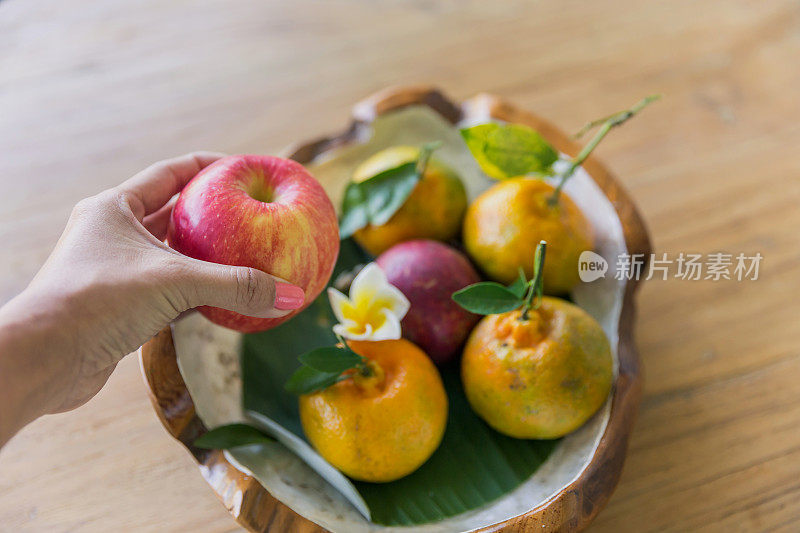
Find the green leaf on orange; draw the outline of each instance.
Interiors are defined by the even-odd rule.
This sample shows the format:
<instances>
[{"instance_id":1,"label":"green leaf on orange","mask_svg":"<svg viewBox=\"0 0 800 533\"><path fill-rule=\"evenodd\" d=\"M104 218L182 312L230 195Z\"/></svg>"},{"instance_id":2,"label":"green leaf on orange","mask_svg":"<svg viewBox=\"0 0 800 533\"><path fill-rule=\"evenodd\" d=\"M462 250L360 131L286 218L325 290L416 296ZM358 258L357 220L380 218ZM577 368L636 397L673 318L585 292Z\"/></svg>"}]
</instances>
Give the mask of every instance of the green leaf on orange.
<instances>
[{"instance_id":1,"label":"green leaf on orange","mask_svg":"<svg viewBox=\"0 0 800 533\"><path fill-rule=\"evenodd\" d=\"M421 147L418 160L405 163L383 171L359 183L350 182L345 190L340 221L340 236L343 240L369 224L379 226L388 222L407 200L422 177L432 152L439 147L440 143L427 143Z\"/></svg>"},{"instance_id":2,"label":"green leaf on orange","mask_svg":"<svg viewBox=\"0 0 800 533\"><path fill-rule=\"evenodd\" d=\"M339 225L340 237L344 238L349 236L359 229L365 227L369 222L369 216L366 203L364 200L364 193L358 183L350 183L345 190L344 198L342 208L342 214L340 218Z\"/></svg>"},{"instance_id":3,"label":"green leaf on orange","mask_svg":"<svg viewBox=\"0 0 800 533\"><path fill-rule=\"evenodd\" d=\"M207 449L229 449L254 444L261 444L274 442L274 439L266 435L257 429L245 424L238 423L221 426L213 429L196 439L193 444L195 447Z\"/></svg>"},{"instance_id":4,"label":"green leaf on orange","mask_svg":"<svg viewBox=\"0 0 800 533\"><path fill-rule=\"evenodd\" d=\"M370 224L378 226L386 223L406 201L421 178L421 174L417 170L417 162L409 162L380 173L361 183L361 188L366 199L367 212Z\"/></svg>"},{"instance_id":5,"label":"green leaf on orange","mask_svg":"<svg viewBox=\"0 0 800 533\"><path fill-rule=\"evenodd\" d=\"M552 166L558 159L558 153L540 134L531 128L520 124L507 124L487 123L460 130L466 145L484 172L489 176L496 179L504 179L531 174L548 175L552 174Z\"/></svg>"},{"instance_id":6,"label":"green leaf on orange","mask_svg":"<svg viewBox=\"0 0 800 533\"><path fill-rule=\"evenodd\" d=\"M523 304L523 300L508 288L496 282L481 282L469 286L453 293L452 298L458 305L470 312L483 315L503 313L518 308Z\"/></svg>"},{"instance_id":7,"label":"green leaf on orange","mask_svg":"<svg viewBox=\"0 0 800 533\"><path fill-rule=\"evenodd\" d=\"M321 372L310 367L306 366L300 366L291 376L287 381L284 388L289 392L298 395L310 394L326 388L336 383L339 379L341 372Z\"/></svg>"},{"instance_id":8,"label":"green leaf on orange","mask_svg":"<svg viewBox=\"0 0 800 533\"><path fill-rule=\"evenodd\" d=\"M336 372L341 373L354 367L362 361L362 357L357 354L347 347L328 346L315 349L302 355L298 359L302 364L319 372Z\"/></svg>"},{"instance_id":9,"label":"green leaf on orange","mask_svg":"<svg viewBox=\"0 0 800 533\"><path fill-rule=\"evenodd\" d=\"M518 278L513 282L507 286L508 290L514 293L518 298L522 299L525 295L529 285L529 283L525 276L523 269L519 266L518 274Z\"/></svg>"}]
</instances>

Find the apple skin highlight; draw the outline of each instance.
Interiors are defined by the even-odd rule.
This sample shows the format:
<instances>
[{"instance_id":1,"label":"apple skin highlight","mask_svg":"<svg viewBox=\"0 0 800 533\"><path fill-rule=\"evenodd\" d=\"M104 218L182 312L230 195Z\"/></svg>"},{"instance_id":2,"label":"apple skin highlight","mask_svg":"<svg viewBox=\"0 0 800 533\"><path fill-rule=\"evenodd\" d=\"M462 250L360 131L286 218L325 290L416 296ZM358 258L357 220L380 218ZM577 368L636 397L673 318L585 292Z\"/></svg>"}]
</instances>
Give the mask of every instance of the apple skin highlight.
<instances>
[{"instance_id":1,"label":"apple skin highlight","mask_svg":"<svg viewBox=\"0 0 800 533\"><path fill-rule=\"evenodd\" d=\"M305 290L304 306L281 318L257 318L214 307L200 307L200 312L214 323L242 332L255 332L270 329L290 319L312 303L328 283L339 252L338 223L334 207L322 187L303 166L294 161L272 156L252 155L237 155L222 158L201 171L183 189L172 212L168 233L168 244L180 253L201 260L228 265L253 267L283 279Z\"/></svg>"}]
</instances>

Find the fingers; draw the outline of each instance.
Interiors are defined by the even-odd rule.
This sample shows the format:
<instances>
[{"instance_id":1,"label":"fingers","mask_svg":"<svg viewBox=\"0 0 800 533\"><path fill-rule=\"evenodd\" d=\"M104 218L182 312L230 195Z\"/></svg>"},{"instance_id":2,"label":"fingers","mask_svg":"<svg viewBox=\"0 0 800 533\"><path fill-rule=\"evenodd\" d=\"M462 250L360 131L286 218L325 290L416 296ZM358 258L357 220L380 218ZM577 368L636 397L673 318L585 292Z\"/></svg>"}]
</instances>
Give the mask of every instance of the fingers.
<instances>
[{"instance_id":1,"label":"fingers","mask_svg":"<svg viewBox=\"0 0 800 533\"><path fill-rule=\"evenodd\" d=\"M118 186L117 190L128 194L135 200L137 205L131 206L137 217L141 220L147 215L155 212L167 203L174 195L178 193L188 181L204 168L225 155L213 152L194 152L183 156L158 162L145 169Z\"/></svg>"},{"instance_id":2,"label":"fingers","mask_svg":"<svg viewBox=\"0 0 800 533\"><path fill-rule=\"evenodd\" d=\"M155 212L145 216L142 223L149 232L159 240L162 241L166 238L170 217L174 206L178 198L177 195L171 198L167 203Z\"/></svg>"},{"instance_id":3,"label":"fingers","mask_svg":"<svg viewBox=\"0 0 800 533\"><path fill-rule=\"evenodd\" d=\"M193 260L190 275L185 275L178 285L189 307L205 305L227 309L248 316L266 318L281 317L302 306L305 298L303 289L257 269L245 267L237 267Z\"/></svg>"}]
</instances>

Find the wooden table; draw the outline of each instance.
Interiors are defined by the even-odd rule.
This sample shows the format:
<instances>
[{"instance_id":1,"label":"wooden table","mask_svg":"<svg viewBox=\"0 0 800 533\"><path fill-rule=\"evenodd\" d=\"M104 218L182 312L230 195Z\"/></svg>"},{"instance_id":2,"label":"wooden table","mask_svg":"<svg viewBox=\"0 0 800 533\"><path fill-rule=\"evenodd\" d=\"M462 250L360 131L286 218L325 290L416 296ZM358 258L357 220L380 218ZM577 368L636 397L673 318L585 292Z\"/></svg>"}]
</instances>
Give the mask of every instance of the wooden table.
<instances>
[{"instance_id":1,"label":"wooden table","mask_svg":"<svg viewBox=\"0 0 800 533\"><path fill-rule=\"evenodd\" d=\"M795 0L674 0L670 2L546 0L535 2L390 1L268 2L201 1L77 2L10 0L0 2L0 302L24 288L55 242L73 203L116 183L155 160L200 148L234 152L276 152L286 144L344 127L353 101L390 84L434 83L458 99L486 90L514 100L570 130L657 91L667 97L607 139L598 154L626 183L648 221L658 253L760 253L764 256L758 281L653 280L643 284L637 333L646 374L645 395L620 486L594 525L594 531L793 530L800 528L800 272L800 97L800 4ZM229 531L237 528L201 478L191 458L162 429L150 408L135 357L126 358L98 397L77 411L36 421L0 451L0 529L12 531Z\"/></svg>"}]
</instances>

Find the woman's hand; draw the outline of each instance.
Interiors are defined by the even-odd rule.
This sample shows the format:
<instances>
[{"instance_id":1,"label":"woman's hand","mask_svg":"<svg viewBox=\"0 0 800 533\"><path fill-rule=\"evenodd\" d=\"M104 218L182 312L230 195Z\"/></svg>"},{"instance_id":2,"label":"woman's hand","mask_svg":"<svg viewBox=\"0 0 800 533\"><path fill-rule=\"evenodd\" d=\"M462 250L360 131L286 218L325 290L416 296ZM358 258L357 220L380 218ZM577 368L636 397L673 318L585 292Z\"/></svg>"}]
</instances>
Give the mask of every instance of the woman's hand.
<instances>
[{"instance_id":1,"label":"woman's hand","mask_svg":"<svg viewBox=\"0 0 800 533\"><path fill-rule=\"evenodd\" d=\"M256 269L221 265L188 258L169 248L164 242L174 197L193 176L222 155L209 153L196 153L154 164L119 186L77 203L65 230L50 257L26 290L0 309L0 446L17 430L40 415L72 409L85 403L101 389L120 359L144 343L183 311L202 305L217 306L255 317L279 317L303 305L303 290Z\"/></svg>"}]
</instances>

